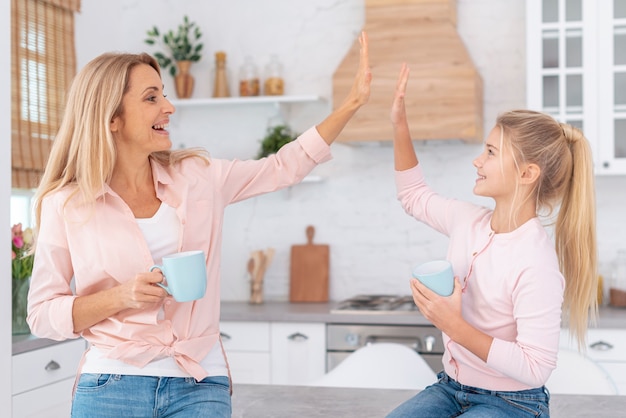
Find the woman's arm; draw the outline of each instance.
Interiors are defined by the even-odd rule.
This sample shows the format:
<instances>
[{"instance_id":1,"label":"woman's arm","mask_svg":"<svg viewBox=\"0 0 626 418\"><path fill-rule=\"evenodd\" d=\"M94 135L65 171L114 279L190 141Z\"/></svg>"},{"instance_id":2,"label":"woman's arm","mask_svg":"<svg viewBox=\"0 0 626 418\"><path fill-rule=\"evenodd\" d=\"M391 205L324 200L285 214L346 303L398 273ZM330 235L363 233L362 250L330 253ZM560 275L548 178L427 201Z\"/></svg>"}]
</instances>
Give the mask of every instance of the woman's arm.
<instances>
[{"instance_id":1,"label":"woman's arm","mask_svg":"<svg viewBox=\"0 0 626 418\"><path fill-rule=\"evenodd\" d=\"M360 60L358 70L353 83L351 90L340 106L333 111L329 116L316 127L320 135L329 145L333 143L346 125L356 112L362 106L368 101L370 93L370 87L372 76L369 64L368 40L366 32L362 32L359 38L360 46Z\"/></svg>"},{"instance_id":2,"label":"woman's arm","mask_svg":"<svg viewBox=\"0 0 626 418\"><path fill-rule=\"evenodd\" d=\"M407 118L404 98L406 93L406 88L410 71L406 63L403 63L401 69L397 83L394 99L391 111L391 119L394 136L394 152L395 168L398 172L417 166L418 162L411 139Z\"/></svg>"},{"instance_id":3,"label":"woman's arm","mask_svg":"<svg viewBox=\"0 0 626 418\"><path fill-rule=\"evenodd\" d=\"M167 296L167 292L162 288L154 284L163 281L163 275L158 271L137 274L134 279L120 285L88 295L76 297L72 309L72 316L75 333L79 333L92 326L126 309L147 309L161 303L163 299Z\"/></svg>"}]
</instances>

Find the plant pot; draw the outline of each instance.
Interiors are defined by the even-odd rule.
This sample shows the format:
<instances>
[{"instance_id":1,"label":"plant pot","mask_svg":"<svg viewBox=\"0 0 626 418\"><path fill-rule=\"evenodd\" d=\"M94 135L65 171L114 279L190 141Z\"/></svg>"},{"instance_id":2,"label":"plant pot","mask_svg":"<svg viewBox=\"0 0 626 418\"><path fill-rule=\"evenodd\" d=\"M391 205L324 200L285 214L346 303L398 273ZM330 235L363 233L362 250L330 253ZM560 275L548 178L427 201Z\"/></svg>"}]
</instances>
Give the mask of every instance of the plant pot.
<instances>
[{"instance_id":1,"label":"plant pot","mask_svg":"<svg viewBox=\"0 0 626 418\"><path fill-rule=\"evenodd\" d=\"M26 321L27 311L27 300L30 282L30 278L24 279L12 279L12 334L15 335L30 334L30 329Z\"/></svg>"},{"instance_id":2,"label":"plant pot","mask_svg":"<svg viewBox=\"0 0 626 418\"><path fill-rule=\"evenodd\" d=\"M190 72L190 68L192 61L178 61L177 63L178 71L175 77L175 85L177 97L181 99L190 98L192 94L194 85L194 79Z\"/></svg>"}]
</instances>

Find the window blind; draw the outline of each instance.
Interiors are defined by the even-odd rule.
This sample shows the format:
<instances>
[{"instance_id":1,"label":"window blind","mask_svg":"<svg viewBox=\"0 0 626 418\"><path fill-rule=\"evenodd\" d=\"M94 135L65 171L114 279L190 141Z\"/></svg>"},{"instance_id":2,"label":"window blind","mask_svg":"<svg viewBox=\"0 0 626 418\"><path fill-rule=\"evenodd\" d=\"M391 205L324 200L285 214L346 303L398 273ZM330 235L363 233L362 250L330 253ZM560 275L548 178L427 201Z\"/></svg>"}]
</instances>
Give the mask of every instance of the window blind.
<instances>
[{"instance_id":1,"label":"window blind","mask_svg":"<svg viewBox=\"0 0 626 418\"><path fill-rule=\"evenodd\" d=\"M12 0L11 15L11 58L12 96L11 113L12 187L22 189L36 188L38 184L46 163L54 137L59 127L65 103L65 95L70 83L76 72L76 64L74 30L74 13L80 10L80 0Z\"/></svg>"}]
</instances>

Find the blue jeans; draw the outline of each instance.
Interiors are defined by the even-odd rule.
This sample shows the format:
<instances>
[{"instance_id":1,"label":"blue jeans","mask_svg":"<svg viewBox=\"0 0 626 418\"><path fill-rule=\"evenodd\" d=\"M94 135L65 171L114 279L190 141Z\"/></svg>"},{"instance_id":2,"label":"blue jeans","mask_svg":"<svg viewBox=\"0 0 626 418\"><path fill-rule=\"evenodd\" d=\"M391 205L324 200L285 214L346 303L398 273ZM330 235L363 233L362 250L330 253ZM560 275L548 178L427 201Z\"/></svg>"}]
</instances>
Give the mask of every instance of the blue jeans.
<instances>
[{"instance_id":1,"label":"blue jeans","mask_svg":"<svg viewBox=\"0 0 626 418\"><path fill-rule=\"evenodd\" d=\"M80 376L73 399L71 417L76 418L108 418L135 417L139 418L190 417L205 417L230 418L232 413L229 380L226 376L208 377L198 382L194 378L174 377L161 377L84 373Z\"/></svg>"},{"instance_id":2,"label":"blue jeans","mask_svg":"<svg viewBox=\"0 0 626 418\"><path fill-rule=\"evenodd\" d=\"M438 382L425 388L412 398L400 405L389 414L386 418L441 418L448 417L503 418L549 417L549 393L544 387L520 391L494 391L462 385L452 379L444 372L439 372L438 377Z\"/></svg>"}]
</instances>

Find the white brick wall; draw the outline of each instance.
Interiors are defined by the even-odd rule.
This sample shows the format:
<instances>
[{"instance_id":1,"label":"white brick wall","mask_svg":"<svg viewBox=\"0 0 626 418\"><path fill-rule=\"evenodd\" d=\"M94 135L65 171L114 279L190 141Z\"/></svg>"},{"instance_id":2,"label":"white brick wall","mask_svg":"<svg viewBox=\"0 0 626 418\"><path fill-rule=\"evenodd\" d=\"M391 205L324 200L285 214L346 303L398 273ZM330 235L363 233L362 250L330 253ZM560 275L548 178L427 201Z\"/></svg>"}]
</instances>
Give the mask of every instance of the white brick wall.
<instances>
[{"instance_id":1,"label":"white brick wall","mask_svg":"<svg viewBox=\"0 0 626 418\"><path fill-rule=\"evenodd\" d=\"M317 228L316 241L331 246L331 299L339 300L361 292L408 293L408 278L412 264L446 255L446 239L403 214L395 197L392 152L389 143L355 145L334 144L335 159L313 171L324 179L321 183L309 183L235 204L227 210L224 232L222 294L223 300L247 300L249 293L245 267L248 255L252 250L275 247L276 256L266 275L265 296L266 300L286 300L288 295L290 245L305 243L305 227L311 223ZM79 66L106 50L155 51L143 44L146 29L155 24L164 29L175 27L186 12L203 30L207 56L193 67L192 72L196 77L196 97L210 95L210 71L214 51L227 51L233 82L244 55L252 55L261 68L271 53L278 53L285 67L287 94L316 94L331 98L332 74L363 23L363 2L358 0L312 0L305 2L239 0L236 6L224 1L176 2L169 0L137 0L131 3L113 0L109 2L83 2L83 10L77 19L77 44ZM484 90L485 134L489 131L499 111L525 106L524 0L458 0L458 28L483 78ZM269 118L276 116L273 107L241 106L180 111L171 125L175 144L206 146L215 157L247 158L255 154ZM433 187L447 195L489 204L471 195L475 174L471 162L481 146L451 141L444 143L416 143L420 158ZM603 270L619 248L625 248L626 224L623 219L626 177L598 178L598 230ZM321 119L328 111L329 103L300 106L294 109L292 125L300 131ZM170 76L164 76L165 89L174 97Z\"/></svg>"}]
</instances>

